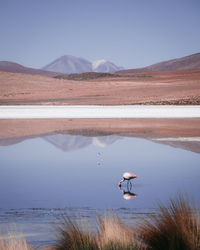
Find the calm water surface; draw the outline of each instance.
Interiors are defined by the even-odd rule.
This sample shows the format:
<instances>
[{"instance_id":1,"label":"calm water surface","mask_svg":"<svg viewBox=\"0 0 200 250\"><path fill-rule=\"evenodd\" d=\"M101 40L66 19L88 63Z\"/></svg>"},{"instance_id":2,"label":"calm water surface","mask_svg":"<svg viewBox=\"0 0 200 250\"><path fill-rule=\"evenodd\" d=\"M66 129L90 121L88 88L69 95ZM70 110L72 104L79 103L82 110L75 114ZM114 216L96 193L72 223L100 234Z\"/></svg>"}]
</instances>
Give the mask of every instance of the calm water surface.
<instances>
[{"instance_id":1,"label":"calm water surface","mask_svg":"<svg viewBox=\"0 0 200 250\"><path fill-rule=\"evenodd\" d=\"M63 212L59 209L65 209L69 215L81 214L89 220L95 217L96 213L102 214L107 210L113 209L122 219L127 220L131 217L136 219L140 215L144 215L155 211L158 201L165 204L179 193L192 197L197 204L200 199L199 187L200 171L200 154L154 142L149 139L122 137L115 135L90 137L75 135L55 134L37 138L27 139L18 143L13 139L6 143L2 143L0 149L0 219L1 223L0 228L5 234L7 230L14 230L13 226L24 233L30 243L39 246L43 246L53 240L54 234L50 222L55 221L55 215ZM117 184L126 170L134 173L140 177L132 181L133 185L131 191L124 183L120 191Z\"/></svg>"}]
</instances>

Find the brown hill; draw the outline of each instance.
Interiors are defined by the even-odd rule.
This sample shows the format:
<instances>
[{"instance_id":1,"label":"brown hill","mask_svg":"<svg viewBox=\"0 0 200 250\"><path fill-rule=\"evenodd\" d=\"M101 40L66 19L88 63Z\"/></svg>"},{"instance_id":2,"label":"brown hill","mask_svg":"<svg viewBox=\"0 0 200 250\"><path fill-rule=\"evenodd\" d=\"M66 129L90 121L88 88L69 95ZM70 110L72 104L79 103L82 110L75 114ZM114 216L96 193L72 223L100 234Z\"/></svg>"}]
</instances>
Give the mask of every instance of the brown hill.
<instances>
[{"instance_id":1,"label":"brown hill","mask_svg":"<svg viewBox=\"0 0 200 250\"><path fill-rule=\"evenodd\" d=\"M16 73L30 74L35 75L40 75L52 77L56 76L58 73L48 71L44 70L36 69L22 66L22 65L13 62L5 61L0 61L0 71Z\"/></svg>"},{"instance_id":2,"label":"brown hill","mask_svg":"<svg viewBox=\"0 0 200 250\"><path fill-rule=\"evenodd\" d=\"M161 62L155 64L142 68L135 69L131 69L119 71L117 72L123 73L142 72L162 71L184 70L193 69L200 69L200 53L196 53L196 54L191 55L175 59Z\"/></svg>"}]
</instances>

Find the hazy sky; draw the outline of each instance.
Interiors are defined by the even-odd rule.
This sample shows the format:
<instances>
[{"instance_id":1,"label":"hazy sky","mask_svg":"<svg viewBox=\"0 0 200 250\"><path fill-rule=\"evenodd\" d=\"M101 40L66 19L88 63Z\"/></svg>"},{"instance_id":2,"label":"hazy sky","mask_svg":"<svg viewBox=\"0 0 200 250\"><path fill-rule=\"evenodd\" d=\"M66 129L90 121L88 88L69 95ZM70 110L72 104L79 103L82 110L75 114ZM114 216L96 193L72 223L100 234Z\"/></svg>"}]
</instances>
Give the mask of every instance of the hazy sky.
<instances>
[{"instance_id":1,"label":"hazy sky","mask_svg":"<svg viewBox=\"0 0 200 250\"><path fill-rule=\"evenodd\" d=\"M0 60L14 61L26 66L39 68L49 63L56 58L66 54L82 57L91 61L104 58L126 68L132 68L144 66L160 61L183 56L199 52L200 42L200 0L0 0Z\"/></svg>"}]
</instances>

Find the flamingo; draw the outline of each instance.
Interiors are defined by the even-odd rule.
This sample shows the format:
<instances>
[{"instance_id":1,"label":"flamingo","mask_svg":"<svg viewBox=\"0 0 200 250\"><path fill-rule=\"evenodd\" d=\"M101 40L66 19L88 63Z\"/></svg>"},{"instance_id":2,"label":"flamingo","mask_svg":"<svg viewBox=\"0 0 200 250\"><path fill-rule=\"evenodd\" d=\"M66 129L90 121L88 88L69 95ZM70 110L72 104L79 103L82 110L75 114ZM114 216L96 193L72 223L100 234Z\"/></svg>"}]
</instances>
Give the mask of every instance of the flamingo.
<instances>
[{"instance_id":1,"label":"flamingo","mask_svg":"<svg viewBox=\"0 0 200 250\"><path fill-rule=\"evenodd\" d=\"M121 180L120 181L118 184L119 187L121 187L121 183L125 181L125 180L129 181L127 183L127 188L128 186L129 182L132 187L132 185L130 181L132 179L136 178L138 177L134 174L129 172L125 172L122 177L124 178Z\"/></svg>"}]
</instances>

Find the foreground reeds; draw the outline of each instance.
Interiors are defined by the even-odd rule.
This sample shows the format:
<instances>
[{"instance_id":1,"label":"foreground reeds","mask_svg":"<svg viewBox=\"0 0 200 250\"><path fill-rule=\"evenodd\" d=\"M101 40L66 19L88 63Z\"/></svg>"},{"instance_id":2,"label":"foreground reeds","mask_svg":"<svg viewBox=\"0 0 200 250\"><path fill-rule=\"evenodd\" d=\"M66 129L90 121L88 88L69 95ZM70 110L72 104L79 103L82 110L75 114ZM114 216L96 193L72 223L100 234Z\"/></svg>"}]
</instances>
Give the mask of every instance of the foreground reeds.
<instances>
[{"instance_id":1,"label":"foreground reeds","mask_svg":"<svg viewBox=\"0 0 200 250\"><path fill-rule=\"evenodd\" d=\"M195 250L200 249L200 210L195 208L195 206L191 205L189 201L180 196L175 200L171 200L169 206L167 207L160 205L157 215L151 216L135 228L131 228L128 226L123 224L116 216L112 215L108 217L98 219L98 228L95 234L89 231L83 231L77 223L70 220L68 217L64 219L62 225L59 229L58 241L56 246L58 250L66 249L79 250L87 250L91 249L102 250L119 250L123 249L127 250L142 249L169 250Z\"/></svg>"},{"instance_id":2,"label":"foreground reeds","mask_svg":"<svg viewBox=\"0 0 200 250\"><path fill-rule=\"evenodd\" d=\"M58 233L58 237L56 247L56 249L61 250L69 249L70 250L74 250L78 249L83 250L112 250L117 249L115 250L126 249L124 250L138 249L136 240L134 239L134 235L132 231L127 228L129 227L124 226L122 222L113 214L110 217L98 218L98 226L95 233L90 231L89 231L87 224L83 230L82 226L78 225L76 221L71 220L67 215L67 217L63 217L62 222L58 228L57 226Z\"/></svg>"},{"instance_id":3,"label":"foreground reeds","mask_svg":"<svg viewBox=\"0 0 200 250\"><path fill-rule=\"evenodd\" d=\"M66 216L67 217L62 216L62 221L59 227L57 227L58 235L57 243L55 247L55 249L64 250L70 249L74 250L76 249L87 250L91 249L92 250L98 249L96 240L92 233L88 230L85 232L76 222L76 221L70 219L70 217Z\"/></svg>"},{"instance_id":4,"label":"foreground reeds","mask_svg":"<svg viewBox=\"0 0 200 250\"><path fill-rule=\"evenodd\" d=\"M148 249L169 250L169 249L176 250L193 250L200 249L200 209L196 209L194 205L191 205L189 201L185 199L180 195L176 200L171 200L169 206L170 207L159 206L159 210L157 214L150 217L150 220L144 222L141 226L138 231L139 236L146 245Z\"/></svg>"},{"instance_id":5,"label":"foreground reeds","mask_svg":"<svg viewBox=\"0 0 200 250\"><path fill-rule=\"evenodd\" d=\"M127 250L136 249L140 249L139 245L141 245L136 238L134 231L129 228L128 226L123 224L122 221L113 214L112 214L108 217L104 217L103 219L99 218L99 224L98 237L97 237L99 249L106 250L110 250L114 249L118 250L123 249Z\"/></svg>"},{"instance_id":6,"label":"foreground reeds","mask_svg":"<svg viewBox=\"0 0 200 250\"><path fill-rule=\"evenodd\" d=\"M7 239L4 239L1 235L0 238L0 250L33 250L33 248L29 245L27 244L26 240L23 236L17 237L17 236L13 234L9 234Z\"/></svg>"}]
</instances>

